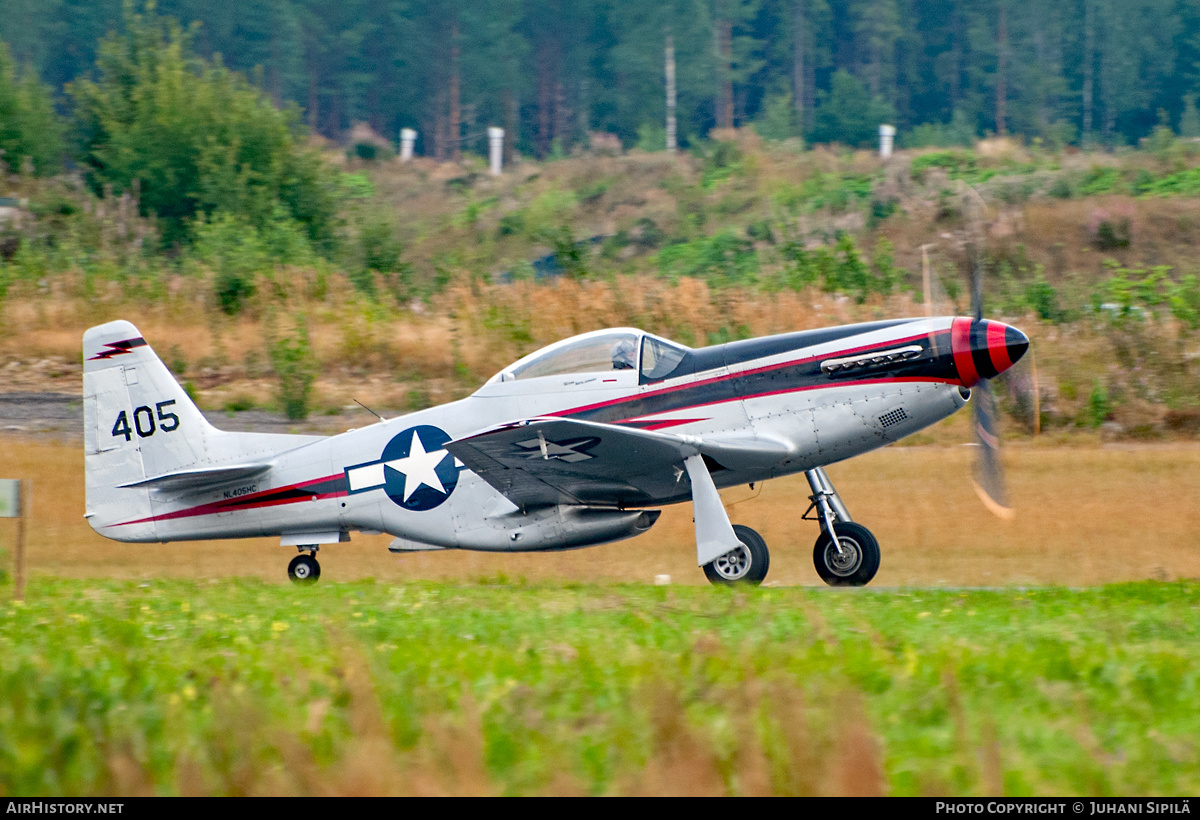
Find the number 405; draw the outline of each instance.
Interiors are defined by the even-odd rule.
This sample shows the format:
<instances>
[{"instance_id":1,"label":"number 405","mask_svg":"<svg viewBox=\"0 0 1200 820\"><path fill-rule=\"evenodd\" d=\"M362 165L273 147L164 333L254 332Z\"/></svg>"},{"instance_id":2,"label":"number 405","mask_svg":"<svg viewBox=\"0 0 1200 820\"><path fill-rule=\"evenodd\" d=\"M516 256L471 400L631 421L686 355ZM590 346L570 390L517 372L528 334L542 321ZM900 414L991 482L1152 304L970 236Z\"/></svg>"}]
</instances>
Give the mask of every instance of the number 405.
<instances>
[{"instance_id":1,"label":"number 405","mask_svg":"<svg viewBox=\"0 0 1200 820\"><path fill-rule=\"evenodd\" d=\"M126 441L130 441L134 431L141 439L152 435L158 430L169 432L176 430L179 426L179 419L177 415L171 412L166 412L165 408L175 405L175 399L156 403L154 412L148 406L140 406L133 410L133 424L131 428L127 411L122 410L119 414L112 430L112 436L124 436Z\"/></svg>"}]
</instances>

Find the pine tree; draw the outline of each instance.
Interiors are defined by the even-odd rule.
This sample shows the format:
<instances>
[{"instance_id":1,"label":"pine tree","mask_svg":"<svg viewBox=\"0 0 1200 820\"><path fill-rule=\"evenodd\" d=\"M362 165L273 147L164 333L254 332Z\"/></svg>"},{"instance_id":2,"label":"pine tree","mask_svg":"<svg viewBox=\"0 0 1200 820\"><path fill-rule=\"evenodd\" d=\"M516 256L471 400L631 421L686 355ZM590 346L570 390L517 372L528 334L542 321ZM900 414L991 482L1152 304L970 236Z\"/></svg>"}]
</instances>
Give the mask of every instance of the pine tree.
<instances>
[{"instance_id":1,"label":"pine tree","mask_svg":"<svg viewBox=\"0 0 1200 820\"><path fill-rule=\"evenodd\" d=\"M55 112L53 99L49 88L39 82L34 73L26 71L23 76L18 75L7 44L0 42L0 153L0 161L12 172L19 172L28 159L36 175L50 175L60 170L63 153L63 125Z\"/></svg>"}]
</instances>

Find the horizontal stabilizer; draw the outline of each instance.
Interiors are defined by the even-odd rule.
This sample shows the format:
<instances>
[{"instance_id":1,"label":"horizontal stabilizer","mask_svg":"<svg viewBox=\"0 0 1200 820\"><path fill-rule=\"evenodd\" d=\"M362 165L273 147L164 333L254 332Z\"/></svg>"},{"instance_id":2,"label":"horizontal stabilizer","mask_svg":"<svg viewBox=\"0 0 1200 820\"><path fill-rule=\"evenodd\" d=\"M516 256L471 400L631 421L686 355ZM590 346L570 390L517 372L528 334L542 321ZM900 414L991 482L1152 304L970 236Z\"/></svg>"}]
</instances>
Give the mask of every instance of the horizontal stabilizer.
<instances>
[{"instance_id":1,"label":"horizontal stabilizer","mask_svg":"<svg viewBox=\"0 0 1200 820\"><path fill-rule=\"evenodd\" d=\"M151 489L168 490L200 489L205 487L221 485L258 476L271 468L270 464L256 463L204 468L187 469L155 476L117 486L122 489L127 488L143 487Z\"/></svg>"}]
</instances>

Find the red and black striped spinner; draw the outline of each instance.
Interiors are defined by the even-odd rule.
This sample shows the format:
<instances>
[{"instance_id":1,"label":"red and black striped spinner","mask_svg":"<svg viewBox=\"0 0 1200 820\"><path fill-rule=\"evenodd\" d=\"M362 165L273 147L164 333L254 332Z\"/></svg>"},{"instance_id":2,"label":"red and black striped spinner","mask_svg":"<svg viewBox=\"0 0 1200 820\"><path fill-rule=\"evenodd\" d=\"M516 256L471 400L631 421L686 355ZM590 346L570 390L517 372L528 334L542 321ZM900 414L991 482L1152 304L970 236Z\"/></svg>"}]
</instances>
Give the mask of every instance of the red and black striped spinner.
<instances>
[{"instance_id":1,"label":"red and black striped spinner","mask_svg":"<svg viewBox=\"0 0 1200 820\"><path fill-rule=\"evenodd\" d=\"M1001 322L990 320L974 320L967 318L955 318L951 328L951 349L955 366L961 383L970 388L982 379L993 378L1008 369L1022 357L1028 348L1029 340L1022 332Z\"/></svg>"}]
</instances>

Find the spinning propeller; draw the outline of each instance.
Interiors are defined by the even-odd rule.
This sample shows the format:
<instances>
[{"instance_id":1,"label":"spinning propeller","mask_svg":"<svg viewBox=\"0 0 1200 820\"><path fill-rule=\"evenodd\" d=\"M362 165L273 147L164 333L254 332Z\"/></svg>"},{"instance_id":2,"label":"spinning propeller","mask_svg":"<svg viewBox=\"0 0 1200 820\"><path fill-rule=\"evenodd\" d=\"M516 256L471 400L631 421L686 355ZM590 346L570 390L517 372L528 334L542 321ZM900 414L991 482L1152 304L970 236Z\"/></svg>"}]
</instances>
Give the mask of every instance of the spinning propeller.
<instances>
[{"instance_id":1,"label":"spinning propeller","mask_svg":"<svg viewBox=\"0 0 1200 820\"><path fill-rule=\"evenodd\" d=\"M1029 346L1028 338L1017 329L1002 323L983 319L982 275L981 266L974 245L970 245L968 250L972 268L972 296L973 320L956 319L952 329L952 346L960 377L973 392L973 424L978 452L973 478L974 487L984 505L997 516L1007 520L1013 518L1013 510L1008 498L999 449L998 413L989 380L1010 367L1023 356Z\"/></svg>"},{"instance_id":2,"label":"spinning propeller","mask_svg":"<svg viewBox=\"0 0 1200 820\"><path fill-rule=\"evenodd\" d=\"M978 449L973 474L974 488L987 509L1007 521L1014 516L1008 496L999 449L998 411L989 381L1014 365L1029 350L1029 340L1022 332L1003 323L983 318L982 267L977 248L982 236L980 212L986 209L977 192L968 186L964 196L967 212L974 211L972 221L974 238L967 242L966 249L971 270L972 318L958 318L953 321L951 332L951 347L956 369L964 385L972 390L972 424ZM922 247L926 314L932 316L931 290L932 284L926 248ZM1034 381L1034 411L1036 414L1036 375Z\"/></svg>"}]
</instances>

